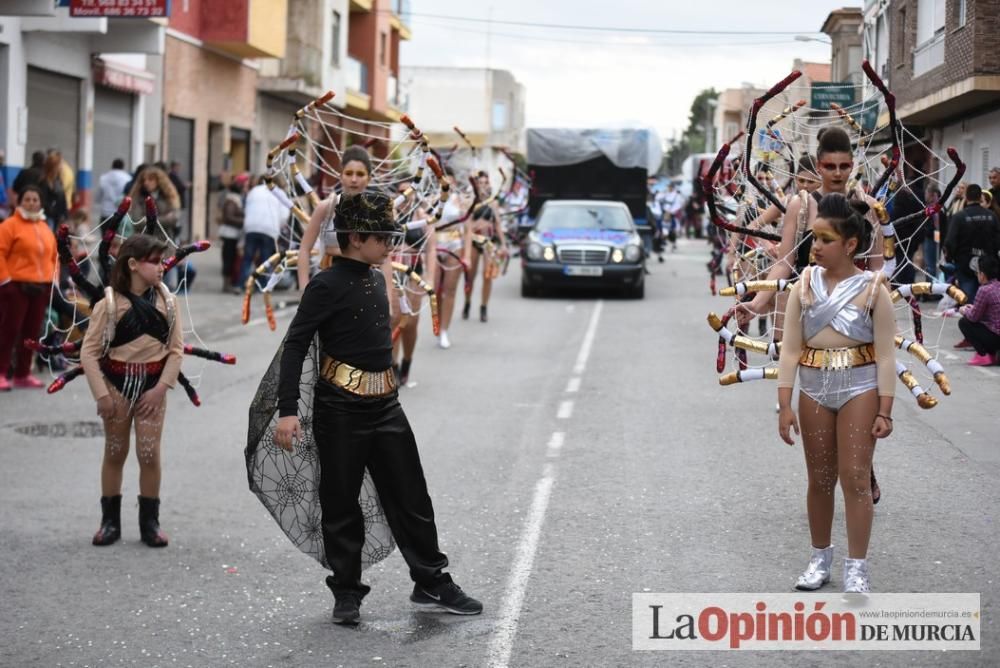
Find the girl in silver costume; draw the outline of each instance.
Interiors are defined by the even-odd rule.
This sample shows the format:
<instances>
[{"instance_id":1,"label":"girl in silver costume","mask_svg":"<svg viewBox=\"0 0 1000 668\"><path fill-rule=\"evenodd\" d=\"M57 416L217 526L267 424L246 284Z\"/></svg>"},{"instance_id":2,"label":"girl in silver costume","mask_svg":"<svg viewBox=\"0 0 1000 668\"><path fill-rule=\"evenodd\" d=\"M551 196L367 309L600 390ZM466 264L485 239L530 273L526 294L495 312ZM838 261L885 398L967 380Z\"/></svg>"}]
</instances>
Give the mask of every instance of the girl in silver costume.
<instances>
[{"instance_id":1,"label":"girl in silver costume","mask_svg":"<svg viewBox=\"0 0 1000 668\"><path fill-rule=\"evenodd\" d=\"M849 551L844 566L844 592L867 593L870 586L866 559L872 523L871 465L876 439L888 437L892 430L891 412L896 378L894 348L895 323L891 300L882 272L861 271L853 260L858 250L868 248L869 224L842 194L828 194L821 199L812 232L816 266L805 270L790 294L785 314L786 330L779 363L779 433L784 441L792 446L791 429L802 436L808 475L807 507L813 550L812 558L795 585L800 590L817 590L831 579L833 552L831 535L836 484L839 478L844 497ZM799 406L802 425L791 404L796 371L800 382Z\"/></svg>"}]
</instances>

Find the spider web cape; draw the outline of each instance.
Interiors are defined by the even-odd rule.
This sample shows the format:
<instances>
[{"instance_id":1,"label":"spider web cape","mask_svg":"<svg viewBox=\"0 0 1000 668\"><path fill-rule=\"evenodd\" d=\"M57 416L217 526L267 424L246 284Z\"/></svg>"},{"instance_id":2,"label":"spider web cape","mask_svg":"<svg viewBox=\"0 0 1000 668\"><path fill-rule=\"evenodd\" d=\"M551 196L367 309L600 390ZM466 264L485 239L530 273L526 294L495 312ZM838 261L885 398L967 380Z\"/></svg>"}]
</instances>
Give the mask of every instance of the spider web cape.
<instances>
[{"instance_id":1,"label":"spider web cape","mask_svg":"<svg viewBox=\"0 0 1000 668\"><path fill-rule=\"evenodd\" d=\"M323 567L330 569L325 553L322 531L322 515L319 498L320 476L319 454L313 431L313 395L320 368L318 340L314 338L303 364L298 410L302 435L292 453L275 445L274 435L278 417L277 405L280 364L284 343L280 346L265 373L250 406L247 445L245 451L249 487L261 502L295 546L318 561ZM363 570L386 558L394 548L395 544L370 474L366 471L359 497L360 506L364 517L365 537L361 558Z\"/></svg>"}]
</instances>

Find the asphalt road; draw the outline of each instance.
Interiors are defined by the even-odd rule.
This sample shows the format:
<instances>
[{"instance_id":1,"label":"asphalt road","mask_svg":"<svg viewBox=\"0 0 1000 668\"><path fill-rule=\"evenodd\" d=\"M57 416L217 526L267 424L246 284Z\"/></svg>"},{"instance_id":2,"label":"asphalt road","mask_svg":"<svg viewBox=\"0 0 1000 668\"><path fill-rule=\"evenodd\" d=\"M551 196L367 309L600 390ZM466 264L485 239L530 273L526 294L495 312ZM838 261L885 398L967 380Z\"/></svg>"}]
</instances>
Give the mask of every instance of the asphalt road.
<instances>
[{"instance_id":1,"label":"asphalt road","mask_svg":"<svg viewBox=\"0 0 1000 668\"><path fill-rule=\"evenodd\" d=\"M209 346L238 354L237 367L184 363L201 382L202 407L193 408L179 392L171 396L165 437L161 521L172 542L164 551L139 544L136 523L137 466L132 458L125 471L124 541L110 548L93 548L89 540L99 521L99 470L102 446L93 403L82 379L55 395L23 391L0 396L0 531L0 666L384 666L869 665L999 665L996 631L998 510L1000 370L964 367L965 352L948 360L958 329L947 320L939 338L956 392L933 411L921 411L900 385L893 437L879 445L876 460L882 491L869 558L876 592L979 592L983 598L981 652L752 653L632 652L631 595L635 592L788 592L808 556L802 453L778 442L772 384L762 382L720 389L714 371L715 338L704 317L728 302L707 292L706 247L692 240L652 269L643 302L590 294L520 299L516 265L496 287L488 324L456 321L450 351L436 349L428 325L423 328L409 386L400 395L419 442L445 552L457 582L487 606L481 617L463 618L417 612L407 600L411 585L398 552L365 574L372 587L356 630L330 625L331 600L321 567L290 544L247 488L243 457L248 401L281 336L258 320L240 327L238 298L204 291L189 300L199 335ZM833 543L847 545L838 508ZM938 321L924 323L929 340L939 335ZM291 310L279 311L279 331L287 326Z\"/></svg>"}]
</instances>

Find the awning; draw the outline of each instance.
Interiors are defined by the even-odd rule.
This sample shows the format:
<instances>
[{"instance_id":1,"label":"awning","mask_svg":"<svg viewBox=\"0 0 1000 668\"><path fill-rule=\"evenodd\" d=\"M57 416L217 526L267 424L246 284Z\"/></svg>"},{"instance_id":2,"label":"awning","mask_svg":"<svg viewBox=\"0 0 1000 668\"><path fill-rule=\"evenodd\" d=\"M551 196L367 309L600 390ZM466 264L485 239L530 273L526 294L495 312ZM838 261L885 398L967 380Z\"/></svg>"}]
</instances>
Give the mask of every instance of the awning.
<instances>
[{"instance_id":1,"label":"awning","mask_svg":"<svg viewBox=\"0 0 1000 668\"><path fill-rule=\"evenodd\" d=\"M149 72L99 58L95 58L93 62L93 76L96 84L125 92L137 94L150 94L154 92L156 81L155 75Z\"/></svg>"}]
</instances>

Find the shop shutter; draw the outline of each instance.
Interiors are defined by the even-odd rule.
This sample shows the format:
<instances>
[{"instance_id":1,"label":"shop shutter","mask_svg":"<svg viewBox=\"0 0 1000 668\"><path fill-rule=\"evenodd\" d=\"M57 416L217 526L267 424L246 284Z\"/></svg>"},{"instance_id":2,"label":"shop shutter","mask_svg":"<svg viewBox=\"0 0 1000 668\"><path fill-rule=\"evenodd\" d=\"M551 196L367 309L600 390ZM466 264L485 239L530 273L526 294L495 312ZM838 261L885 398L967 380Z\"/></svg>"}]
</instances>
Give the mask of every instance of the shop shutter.
<instances>
[{"instance_id":1,"label":"shop shutter","mask_svg":"<svg viewBox=\"0 0 1000 668\"><path fill-rule=\"evenodd\" d=\"M30 162L30 155L35 151L45 151L49 148L59 148L64 158L74 170L79 170L80 97L81 80L33 67L29 67L27 79L28 133L26 162Z\"/></svg>"},{"instance_id":2,"label":"shop shutter","mask_svg":"<svg viewBox=\"0 0 1000 668\"><path fill-rule=\"evenodd\" d=\"M125 163L125 168L130 171L136 167L132 162L133 95L99 86L95 88L93 167L95 183L97 178L111 168L112 161L116 158L121 158Z\"/></svg>"}]
</instances>

